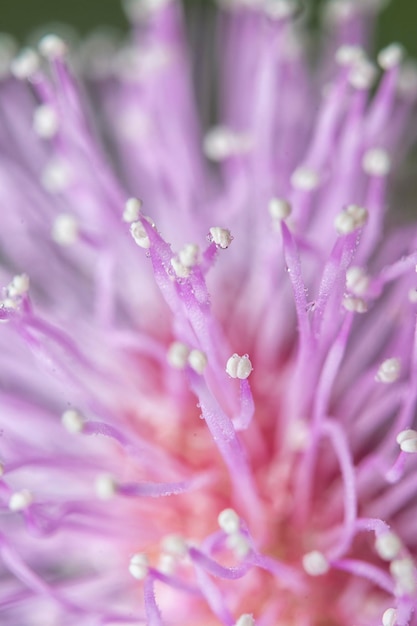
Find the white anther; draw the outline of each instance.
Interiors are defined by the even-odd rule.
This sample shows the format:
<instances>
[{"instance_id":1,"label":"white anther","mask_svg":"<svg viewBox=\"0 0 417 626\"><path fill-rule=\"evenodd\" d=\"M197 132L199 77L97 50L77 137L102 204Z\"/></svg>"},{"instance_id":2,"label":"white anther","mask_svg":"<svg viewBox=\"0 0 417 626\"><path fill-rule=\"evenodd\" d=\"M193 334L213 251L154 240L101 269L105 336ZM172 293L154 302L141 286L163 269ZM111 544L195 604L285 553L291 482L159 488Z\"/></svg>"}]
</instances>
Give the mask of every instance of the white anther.
<instances>
[{"instance_id":1,"label":"white anther","mask_svg":"<svg viewBox=\"0 0 417 626\"><path fill-rule=\"evenodd\" d=\"M211 129L205 136L203 144L203 151L208 158L213 161L221 161L234 155L245 154L252 148L253 142L250 136L244 133L239 134L226 127L219 126Z\"/></svg>"},{"instance_id":2,"label":"white anther","mask_svg":"<svg viewBox=\"0 0 417 626\"><path fill-rule=\"evenodd\" d=\"M140 21L150 16L151 14L161 10L173 0L123 0L124 9L127 15L133 22Z\"/></svg>"},{"instance_id":3,"label":"white anther","mask_svg":"<svg viewBox=\"0 0 417 626\"><path fill-rule=\"evenodd\" d=\"M61 57L65 55L67 51L67 46L65 42L60 37L55 34L48 34L43 36L39 42L38 45L39 52L45 57L50 60Z\"/></svg>"},{"instance_id":4,"label":"white anther","mask_svg":"<svg viewBox=\"0 0 417 626\"><path fill-rule=\"evenodd\" d=\"M43 170L41 177L41 182L44 188L51 193L58 193L66 190L71 180L71 172L67 163L59 158L55 158L50 161Z\"/></svg>"},{"instance_id":5,"label":"white anther","mask_svg":"<svg viewBox=\"0 0 417 626\"><path fill-rule=\"evenodd\" d=\"M320 551L314 550L304 555L302 561L303 567L306 572L311 576L318 576L326 574L329 570L329 564L325 556Z\"/></svg>"},{"instance_id":6,"label":"white anther","mask_svg":"<svg viewBox=\"0 0 417 626\"><path fill-rule=\"evenodd\" d=\"M240 528L240 518L236 511L230 507L226 509L222 510L218 516L218 523L221 529L227 534L233 534L238 532Z\"/></svg>"},{"instance_id":7,"label":"white anther","mask_svg":"<svg viewBox=\"0 0 417 626\"><path fill-rule=\"evenodd\" d=\"M188 363L188 359L190 352L188 346L181 342L175 340L170 346L167 353L167 360L170 365L176 369L184 369Z\"/></svg>"},{"instance_id":8,"label":"white anther","mask_svg":"<svg viewBox=\"0 0 417 626\"><path fill-rule=\"evenodd\" d=\"M108 500L114 497L117 492L117 483L115 479L112 475L108 474L103 474L96 477L95 488L95 492L98 498L104 500Z\"/></svg>"},{"instance_id":9,"label":"white anther","mask_svg":"<svg viewBox=\"0 0 417 626\"><path fill-rule=\"evenodd\" d=\"M17 78L22 80L27 79L31 77L38 71L39 67L39 58L37 54L33 49L29 48L23 48L20 52L12 61L10 67L12 74Z\"/></svg>"},{"instance_id":10,"label":"white anther","mask_svg":"<svg viewBox=\"0 0 417 626\"><path fill-rule=\"evenodd\" d=\"M311 169L306 167L298 167L293 173L291 177L291 183L294 188L299 190L306 191L311 191L315 189L319 186L320 182L320 178L318 173Z\"/></svg>"},{"instance_id":11,"label":"white anther","mask_svg":"<svg viewBox=\"0 0 417 626\"><path fill-rule=\"evenodd\" d=\"M375 543L375 547L376 551L380 558L387 561L391 561L396 558L397 558L402 548L402 543L399 537L393 532L389 531L381 534L377 537Z\"/></svg>"},{"instance_id":12,"label":"white anther","mask_svg":"<svg viewBox=\"0 0 417 626\"><path fill-rule=\"evenodd\" d=\"M366 151L362 160L362 165L364 172L370 176L381 177L387 176L389 174L391 167L391 160L389 155L386 150L379 148L374 148Z\"/></svg>"},{"instance_id":13,"label":"white anther","mask_svg":"<svg viewBox=\"0 0 417 626\"><path fill-rule=\"evenodd\" d=\"M194 348L189 354L188 358L188 362L191 368L198 374L202 374L206 368L208 363L206 354L200 350Z\"/></svg>"},{"instance_id":14,"label":"white anther","mask_svg":"<svg viewBox=\"0 0 417 626\"><path fill-rule=\"evenodd\" d=\"M279 20L291 17L296 14L299 7L298 3L294 2L294 0L266 0L264 10L267 16L275 20Z\"/></svg>"},{"instance_id":15,"label":"white anther","mask_svg":"<svg viewBox=\"0 0 417 626\"><path fill-rule=\"evenodd\" d=\"M78 240L79 232L79 224L77 218L70 214L63 213L57 216L53 222L52 231L52 239L61 246L69 246L73 244Z\"/></svg>"},{"instance_id":16,"label":"white anther","mask_svg":"<svg viewBox=\"0 0 417 626\"><path fill-rule=\"evenodd\" d=\"M163 551L171 555L182 558L187 554L188 550L187 541L180 535L176 534L166 535L163 539L161 547Z\"/></svg>"},{"instance_id":17,"label":"white anther","mask_svg":"<svg viewBox=\"0 0 417 626\"><path fill-rule=\"evenodd\" d=\"M353 65L359 61L365 59L365 52L363 48L357 45L349 45L348 44L340 46L336 52L336 61L339 65L348 67Z\"/></svg>"},{"instance_id":18,"label":"white anther","mask_svg":"<svg viewBox=\"0 0 417 626\"><path fill-rule=\"evenodd\" d=\"M402 431L397 435L396 440L397 444L399 445L401 450L406 453L417 453L417 431L412 429L407 429Z\"/></svg>"},{"instance_id":19,"label":"white anther","mask_svg":"<svg viewBox=\"0 0 417 626\"><path fill-rule=\"evenodd\" d=\"M417 289L415 288L411 288L408 293L408 298L410 302L414 304L417 303Z\"/></svg>"},{"instance_id":20,"label":"white anther","mask_svg":"<svg viewBox=\"0 0 417 626\"><path fill-rule=\"evenodd\" d=\"M395 382L399 378L401 370L401 361L397 358L390 358L382 362L375 377L375 381L383 383L388 384Z\"/></svg>"},{"instance_id":21,"label":"white anther","mask_svg":"<svg viewBox=\"0 0 417 626\"><path fill-rule=\"evenodd\" d=\"M191 272L190 267L188 267L182 264L178 257L173 257L170 262L173 269L175 273L178 278L188 278Z\"/></svg>"},{"instance_id":22,"label":"white anther","mask_svg":"<svg viewBox=\"0 0 417 626\"><path fill-rule=\"evenodd\" d=\"M237 378L242 380L247 379L253 370L251 361L247 355L241 356L235 353L228 360L226 366L226 371L229 376L233 378Z\"/></svg>"},{"instance_id":23,"label":"white anther","mask_svg":"<svg viewBox=\"0 0 417 626\"><path fill-rule=\"evenodd\" d=\"M350 312L355 312L361 314L366 313L368 309L366 301L361 298L356 297L352 296L346 296L343 300L342 304L345 309Z\"/></svg>"},{"instance_id":24,"label":"white anther","mask_svg":"<svg viewBox=\"0 0 417 626\"><path fill-rule=\"evenodd\" d=\"M178 254L180 262L184 267L190 268L195 266L198 262L200 251L198 244L188 243L190 244L185 244Z\"/></svg>"},{"instance_id":25,"label":"white anther","mask_svg":"<svg viewBox=\"0 0 417 626\"><path fill-rule=\"evenodd\" d=\"M404 558L402 559L393 560L390 565L390 571L397 584L396 591L399 595L403 595L407 594L412 595L416 592L416 582L414 570L414 564L411 558Z\"/></svg>"},{"instance_id":26,"label":"white anther","mask_svg":"<svg viewBox=\"0 0 417 626\"><path fill-rule=\"evenodd\" d=\"M290 425L288 435L288 444L289 448L293 451L300 451L305 449L310 441L310 429L306 421L302 419L295 419Z\"/></svg>"},{"instance_id":27,"label":"white anther","mask_svg":"<svg viewBox=\"0 0 417 626\"><path fill-rule=\"evenodd\" d=\"M235 624L235 626L255 626L255 621L252 614L242 614L238 619Z\"/></svg>"},{"instance_id":28,"label":"white anther","mask_svg":"<svg viewBox=\"0 0 417 626\"><path fill-rule=\"evenodd\" d=\"M150 249L150 240L146 231L141 221L136 221L131 224L130 229L131 234L136 244L142 248L146 249Z\"/></svg>"},{"instance_id":29,"label":"white anther","mask_svg":"<svg viewBox=\"0 0 417 626\"><path fill-rule=\"evenodd\" d=\"M148 559L146 555L142 553L137 553L132 556L130 560L129 567L129 571L133 578L137 580L144 580L148 574L149 568L149 564Z\"/></svg>"},{"instance_id":30,"label":"white anther","mask_svg":"<svg viewBox=\"0 0 417 626\"><path fill-rule=\"evenodd\" d=\"M347 269L346 276L346 287L348 291L357 296L362 296L367 293L370 281L370 278L362 268L355 266L353 266Z\"/></svg>"},{"instance_id":31,"label":"white anther","mask_svg":"<svg viewBox=\"0 0 417 626\"><path fill-rule=\"evenodd\" d=\"M157 567L160 572L166 575L171 575L175 572L177 565L177 559L173 555L169 554L161 554L159 558Z\"/></svg>"},{"instance_id":32,"label":"white anther","mask_svg":"<svg viewBox=\"0 0 417 626\"><path fill-rule=\"evenodd\" d=\"M62 423L66 430L72 434L76 434L82 432L84 425L84 420L81 414L77 410L73 409L68 409L62 414L61 419Z\"/></svg>"},{"instance_id":33,"label":"white anther","mask_svg":"<svg viewBox=\"0 0 417 626\"><path fill-rule=\"evenodd\" d=\"M357 205L353 204L348 206L335 217L334 225L339 235L347 235L364 226L368 218L368 213L366 209Z\"/></svg>"},{"instance_id":34,"label":"white anther","mask_svg":"<svg viewBox=\"0 0 417 626\"><path fill-rule=\"evenodd\" d=\"M229 549L233 551L234 555L237 559L244 559L248 555L251 550L251 547L246 537L239 532L228 535L227 539L226 544Z\"/></svg>"},{"instance_id":35,"label":"white anther","mask_svg":"<svg viewBox=\"0 0 417 626\"><path fill-rule=\"evenodd\" d=\"M128 223L134 222L138 220L142 206L142 201L137 198L130 198L126 201L123 216L123 220Z\"/></svg>"},{"instance_id":36,"label":"white anther","mask_svg":"<svg viewBox=\"0 0 417 626\"><path fill-rule=\"evenodd\" d=\"M233 239L231 232L227 229L216 226L210 228L209 235L213 243L221 249L225 249L229 247Z\"/></svg>"},{"instance_id":37,"label":"white anther","mask_svg":"<svg viewBox=\"0 0 417 626\"><path fill-rule=\"evenodd\" d=\"M280 221L284 220L290 216L292 211L292 207L290 203L286 200L282 198L272 198L269 202L268 207L270 215L273 220Z\"/></svg>"},{"instance_id":38,"label":"white anther","mask_svg":"<svg viewBox=\"0 0 417 626\"><path fill-rule=\"evenodd\" d=\"M0 305L2 308L11 309L18 309L20 304L18 300L13 298L6 298L0 301Z\"/></svg>"},{"instance_id":39,"label":"white anther","mask_svg":"<svg viewBox=\"0 0 417 626\"><path fill-rule=\"evenodd\" d=\"M52 106L45 104L38 106L34 113L33 122L33 129L38 136L43 139L49 139L55 136L58 130L59 124L58 117L55 110Z\"/></svg>"},{"instance_id":40,"label":"white anther","mask_svg":"<svg viewBox=\"0 0 417 626\"><path fill-rule=\"evenodd\" d=\"M388 70L399 65L402 61L404 57L404 49L400 44L396 43L392 43L380 51L377 58L379 66L383 69Z\"/></svg>"},{"instance_id":41,"label":"white anther","mask_svg":"<svg viewBox=\"0 0 417 626\"><path fill-rule=\"evenodd\" d=\"M389 608L384 611L384 612L382 616L382 626L396 626L397 618L397 612L395 608Z\"/></svg>"},{"instance_id":42,"label":"white anther","mask_svg":"<svg viewBox=\"0 0 417 626\"><path fill-rule=\"evenodd\" d=\"M27 274L23 274L19 275L16 275L8 286L7 289L8 296L11 298L19 297L27 293L29 289L30 282L29 278Z\"/></svg>"},{"instance_id":43,"label":"white anther","mask_svg":"<svg viewBox=\"0 0 417 626\"><path fill-rule=\"evenodd\" d=\"M33 496L31 492L27 489L23 489L12 494L9 500L8 506L11 511L15 512L22 511L28 508L33 501Z\"/></svg>"},{"instance_id":44,"label":"white anther","mask_svg":"<svg viewBox=\"0 0 417 626\"><path fill-rule=\"evenodd\" d=\"M360 59L355 63L350 71L349 76L349 81L352 87L358 90L365 90L370 89L373 85L376 79L377 71L375 67L372 63L365 59Z\"/></svg>"},{"instance_id":45,"label":"white anther","mask_svg":"<svg viewBox=\"0 0 417 626\"><path fill-rule=\"evenodd\" d=\"M339 0L325 3L325 13L324 18L330 22L338 22L343 21L349 19L354 12L355 8L353 4L350 0Z\"/></svg>"}]
</instances>

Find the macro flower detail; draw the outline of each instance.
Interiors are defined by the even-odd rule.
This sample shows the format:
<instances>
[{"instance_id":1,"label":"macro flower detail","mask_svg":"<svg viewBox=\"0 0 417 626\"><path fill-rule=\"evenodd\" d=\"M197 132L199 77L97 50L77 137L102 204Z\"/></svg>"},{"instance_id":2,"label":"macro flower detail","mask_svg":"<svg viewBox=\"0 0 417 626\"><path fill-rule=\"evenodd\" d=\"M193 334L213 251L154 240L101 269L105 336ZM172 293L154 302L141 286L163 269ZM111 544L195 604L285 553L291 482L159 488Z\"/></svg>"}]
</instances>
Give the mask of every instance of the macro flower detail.
<instances>
[{"instance_id":1,"label":"macro flower detail","mask_svg":"<svg viewBox=\"0 0 417 626\"><path fill-rule=\"evenodd\" d=\"M210 41L213 26L190 17L198 54L191 55L181 3L176 0L131 0L125 5L133 27L128 42L113 41L109 35L97 35L74 49L55 34L45 35L36 49L15 50L6 35L0 41L0 203L2 207L0 337L0 520L1 624L7 626L217 626L404 626L417 623L416 532L417 277L417 224L397 225L387 207L395 206L402 165L414 141L417 75L397 43L381 51L373 63L369 44L380 3L375 0L329 0L324 10L323 36L313 52L299 4L288 0L222 0L216 14L216 51Z\"/></svg>"}]
</instances>

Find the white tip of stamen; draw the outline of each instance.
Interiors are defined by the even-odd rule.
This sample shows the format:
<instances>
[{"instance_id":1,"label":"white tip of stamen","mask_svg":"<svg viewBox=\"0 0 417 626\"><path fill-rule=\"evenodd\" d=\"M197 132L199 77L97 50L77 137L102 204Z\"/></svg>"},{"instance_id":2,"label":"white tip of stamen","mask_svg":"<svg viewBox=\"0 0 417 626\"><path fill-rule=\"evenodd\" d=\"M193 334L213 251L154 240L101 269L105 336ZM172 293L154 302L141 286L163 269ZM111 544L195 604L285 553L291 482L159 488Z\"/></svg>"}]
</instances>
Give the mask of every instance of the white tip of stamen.
<instances>
[{"instance_id":1,"label":"white tip of stamen","mask_svg":"<svg viewBox=\"0 0 417 626\"><path fill-rule=\"evenodd\" d=\"M367 293L370 281L370 278L362 268L355 266L351 266L346 273L346 286L347 290L356 296L363 296Z\"/></svg>"},{"instance_id":2,"label":"white tip of stamen","mask_svg":"<svg viewBox=\"0 0 417 626\"><path fill-rule=\"evenodd\" d=\"M190 350L187 345L181 342L177 341L171 344L168 350L167 357L167 361L173 368L178 369L184 369L188 362L188 358L190 354Z\"/></svg>"},{"instance_id":3,"label":"white tip of stamen","mask_svg":"<svg viewBox=\"0 0 417 626\"><path fill-rule=\"evenodd\" d=\"M128 18L134 22L143 20L169 4L173 0L123 0L123 6Z\"/></svg>"},{"instance_id":4,"label":"white tip of stamen","mask_svg":"<svg viewBox=\"0 0 417 626\"><path fill-rule=\"evenodd\" d=\"M14 298L22 296L28 292L30 284L30 280L27 274L23 274L19 275L16 275L8 286L7 289L8 296L11 298Z\"/></svg>"},{"instance_id":5,"label":"white tip of stamen","mask_svg":"<svg viewBox=\"0 0 417 626\"><path fill-rule=\"evenodd\" d=\"M239 532L228 534L226 544L229 549L233 551L234 555L237 559L243 559L251 552L251 547L246 537Z\"/></svg>"},{"instance_id":6,"label":"white tip of stamen","mask_svg":"<svg viewBox=\"0 0 417 626\"><path fill-rule=\"evenodd\" d=\"M98 498L102 500L108 500L112 498L116 495L117 491L117 483L115 479L112 475L108 474L103 474L96 477L95 488L95 492Z\"/></svg>"},{"instance_id":7,"label":"white tip of stamen","mask_svg":"<svg viewBox=\"0 0 417 626\"><path fill-rule=\"evenodd\" d=\"M12 494L9 500L8 506L11 511L15 512L22 511L28 508L33 501L33 495L29 490L23 489Z\"/></svg>"},{"instance_id":8,"label":"white tip of stamen","mask_svg":"<svg viewBox=\"0 0 417 626\"><path fill-rule=\"evenodd\" d=\"M141 221L136 221L131 224L130 229L131 234L136 244L140 247L145 249L149 249L151 244L150 245L150 240L143 225Z\"/></svg>"},{"instance_id":9,"label":"white tip of stamen","mask_svg":"<svg viewBox=\"0 0 417 626\"><path fill-rule=\"evenodd\" d=\"M326 574L329 570L329 564L325 556L320 551L314 550L304 555L302 561L303 567L307 574L311 576L318 576Z\"/></svg>"},{"instance_id":10,"label":"white tip of stamen","mask_svg":"<svg viewBox=\"0 0 417 626\"><path fill-rule=\"evenodd\" d=\"M349 74L349 81L352 87L358 90L367 90L371 88L376 80L377 72L376 67L369 61L365 59L356 62L353 66Z\"/></svg>"},{"instance_id":11,"label":"white tip of stamen","mask_svg":"<svg viewBox=\"0 0 417 626\"><path fill-rule=\"evenodd\" d=\"M164 553L159 556L158 562L157 569L162 573L166 575L174 575L177 565L177 559L173 555Z\"/></svg>"},{"instance_id":12,"label":"white tip of stamen","mask_svg":"<svg viewBox=\"0 0 417 626\"><path fill-rule=\"evenodd\" d=\"M38 106L34 113L33 122L33 129L38 136L43 139L50 139L55 136L58 130L59 124L58 118L55 109L49 105L45 104Z\"/></svg>"},{"instance_id":13,"label":"white tip of stamen","mask_svg":"<svg viewBox=\"0 0 417 626\"><path fill-rule=\"evenodd\" d=\"M268 208L269 212L272 219L278 221L284 220L290 216L292 211L292 207L290 203L286 200L282 198L273 198L269 201Z\"/></svg>"},{"instance_id":14,"label":"white tip of stamen","mask_svg":"<svg viewBox=\"0 0 417 626\"><path fill-rule=\"evenodd\" d=\"M293 188L304 191L313 191L319 186L320 182L320 178L318 173L311 169L303 166L296 169L293 173L291 177L291 183Z\"/></svg>"},{"instance_id":15,"label":"white tip of stamen","mask_svg":"<svg viewBox=\"0 0 417 626\"><path fill-rule=\"evenodd\" d=\"M180 535L176 534L172 534L164 537L162 541L161 547L163 551L173 556L182 558L187 555L188 550L187 541Z\"/></svg>"},{"instance_id":16,"label":"white tip of stamen","mask_svg":"<svg viewBox=\"0 0 417 626\"><path fill-rule=\"evenodd\" d=\"M334 223L337 233L342 236L347 235L362 227L366 224L368 217L368 213L366 209L357 205L353 204L348 206L336 216Z\"/></svg>"},{"instance_id":17,"label":"white tip of stamen","mask_svg":"<svg viewBox=\"0 0 417 626\"><path fill-rule=\"evenodd\" d=\"M367 150L363 156L362 165L364 172L370 176L379 177L383 177L389 174L391 167L391 160L389 155L386 150L379 148L374 148Z\"/></svg>"},{"instance_id":18,"label":"white tip of stamen","mask_svg":"<svg viewBox=\"0 0 417 626\"><path fill-rule=\"evenodd\" d=\"M253 142L250 136L244 133L239 134L226 127L219 126L211 129L206 135L203 142L203 150L205 155L212 161L219 162L224 160L232 156L245 154L249 152L253 146Z\"/></svg>"},{"instance_id":19,"label":"white tip of stamen","mask_svg":"<svg viewBox=\"0 0 417 626\"><path fill-rule=\"evenodd\" d=\"M209 236L212 242L218 247L222 249L225 249L229 247L233 239L230 230L216 226L217 227L211 227L209 232Z\"/></svg>"},{"instance_id":20,"label":"white tip of stamen","mask_svg":"<svg viewBox=\"0 0 417 626\"><path fill-rule=\"evenodd\" d=\"M84 420L81 414L77 410L73 409L68 409L62 414L61 419L63 425L68 432L72 434L76 434L82 432L84 425Z\"/></svg>"},{"instance_id":21,"label":"white tip of stamen","mask_svg":"<svg viewBox=\"0 0 417 626\"><path fill-rule=\"evenodd\" d=\"M255 626L255 621L252 614L242 614L238 619L235 624L235 626Z\"/></svg>"},{"instance_id":22,"label":"white tip of stamen","mask_svg":"<svg viewBox=\"0 0 417 626\"><path fill-rule=\"evenodd\" d=\"M396 626L397 616L397 612L395 608L389 608L384 611L384 612L382 616L382 626Z\"/></svg>"},{"instance_id":23,"label":"white tip of stamen","mask_svg":"<svg viewBox=\"0 0 417 626\"><path fill-rule=\"evenodd\" d=\"M266 0L264 7L264 11L266 15L272 19L279 20L289 18L296 14L296 13L299 8L299 4L293 0Z\"/></svg>"},{"instance_id":24,"label":"white tip of stamen","mask_svg":"<svg viewBox=\"0 0 417 626\"><path fill-rule=\"evenodd\" d=\"M123 213L123 221L130 223L137 221L139 217L141 211L142 205L142 201L137 198L130 198L126 201Z\"/></svg>"},{"instance_id":25,"label":"white tip of stamen","mask_svg":"<svg viewBox=\"0 0 417 626\"><path fill-rule=\"evenodd\" d=\"M185 267L190 268L194 267L198 263L200 251L198 244L189 243L184 245L182 249L180 250L178 255L180 263Z\"/></svg>"},{"instance_id":26,"label":"white tip of stamen","mask_svg":"<svg viewBox=\"0 0 417 626\"><path fill-rule=\"evenodd\" d=\"M146 555L142 553L137 553L132 556L130 560L129 567L129 571L133 578L137 580L144 580L148 574L149 568L149 564L148 559Z\"/></svg>"},{"instance_id":27,"label":"white tip of stamen","mask_svg":"<svg viewBox=\"0 0 417 626\"><path fill-rule=\"evenodd\" d=\"M10 67L12 74L18 79L24 80L33 76L39 70L40 61L36 52L30 48L23 48L20 52L12 61Z\"/></svg>"},{"instance_id":28,"label":"white tip of stamen","mask_svg":"<svg viewBox=\"0 0 417 626\"><path fill-rule=\"evenodd\" d=\"M377 537L375 543L375 547L376 551L380 558L386 561L391 561L396 558L397 558L402 548L402 543L399 537L394 533L389 531L381 534Z\"/></svg>"},{"instance_id":29,"label":"white tip of stamen","mask_svg":"<svg viewBox=\"0 0 417 626\"><path fill-rule=\"evenodd\" d=\"M50 161L43 170L41 177L41 182L44 188L51 193L59 193L66 190L71 180L71 172L69 167L66 162L57 158Z\"/></svg>"},{"instance_id":30,"label":"white tip of stamen","mask_svg":"<svg viewBox=\"0 0 417 626\"><path fill-rule=\"evenodd\" d=\"M399 445L401 450L406 453L417 453L417 431L412 429L407 429L402 431L397 435L396 440L397 444Z\"/></svg>"},{"instance_id":31,"label":"white tip of stamen","mask_svg":"<svg viewBox=\"0 0 417 626\"><path fill-rule=\"evenodd\" d=\"M39 52L46 58L51 60L57 58L64 56L67 52L67 46L65 42L58 35L54 34L48 34L43 36L39 42L38 45Z\"/></svg>"},{"instance_id":32,"label":"white tip of stamen","mask_svg":"<svg viewBox=\"0 0 417 626\"><path fill-rule=\"evenodd\" d=\"M238 532L240 528L240 518L234 509L230 508L222 510L218 516L218 523L220 528L227 534L233 534Z\"/></svg>"},{"instance_id":33,"label":"white tip of stamen","mask_svg":"<svg viewBox=\"0 0 417 626\"><path fill-rule=\"evenodd\" d=\"M343 300L342 304L345 309L350 312L353 312L361 314L366 313L368 309L366 301L361 298L356 297L352 296L346 296Z\"/></svg>"},{"instance_id":34,"label":"white tip of stamen","mask_svg":"<svg viewBox=\"0 0 417 626\"><path fill-rule=\"evenodd\" d=\"M304 419L296 419L290 423L288 435L288 444L290 449L295 452L305 450L307 446L311 439L311 435L309 426Z\"/></svg>"},{"instance_id":35,"label":"white tip of stamen","mask_svg":"<svg viewBox=\"0 0 417 626\"><path fill-rule=\"evenodd\" d=\"M190 366L195 372L202 375L206 368L208 363L206 354L200 350L196 349L192 349L188 357L188 362Z\"/></svg>"},{"instance_id":36,"label":"white tip of stamen","mask_svg":"<svg viewBox=\"0 0 417 626\"><path fill-rule=\"evenodd\" d=\"M400 595L413 595L416 590L416 581L414 569L414 564L412 558L404 558L402 559L393 560L390 565L390 571L396 582L396 593Z\"/></svg>"},{"instance_id":37,"label":"white tip of stamen","mask_svg":"<svg viewBox=\"0 0 417 626\"><path fill-rule=\"evenodd\" d=\"M58 244L62 246L69 246L73 244L78 240L79 232L79 224L77 219L72 215L64 213L57 216L54 221L52 228L52 239Z\"/></svg>"},{"instance_id":38,"label":"white tip of stamen","mask_svg":"<svg viewBox=\"0 0 417 626\"><path fill-rule=\"evenodd\" d=\"M408 297L409 301L413 304L417 303L417 289L415 288L411 288L408 293Z\"/></svg>"},{"instance_id":39,"label":"white tip of stamen","mask_svg":"<svg viewBox=\"0 0 417 626\"><path fill-rule=\"evenodd\" d=\"M382 362L375 377L375 381L383 383L388 384L395 382L399 378L401 371L401 361L397 358L390 358Z\"/></svg>"},{"instance_id":40,"label":"white tip of stamen","mask_svg":"<svg viewBox=\"0 0 417 626\"><path fill-rule=\"evenodd\" d=\"M335 58L337 63L342 66L347 67L352 66L359 61L366 58L364 49L357 45L349 45L345 44L338 48Z\"/></svg>"},{"instance_id":41,"label":"white tip of stamen","mask_svg":"<svg viewBox=\"0 0 417 626\"><path fill-rule=\"evenodd\" d=\"M228 360L226 366L226 371L228 375L232 378L237 378L241 380L247 379L251 373L253 369L251 361L247 355L241 356L235 353Z\"/></svg>"},{"instance_id":42,"label":"white tip of stamen","mask_svg":"<svg viewBox=\"0 0 417 626\"><path fill-rule=\"evenodd\" d=\"M191 272L190 267L188 267L182 264L178 257L173 257L170 262L175 274L178 278L185 278L189 277Z\"/></svg>"},{"instance_id":43,"label":"white tip of stamen","mask_svg":"<svg viewBox=\"0 0 417 626\"><path fill-rule=\"evenodd\" d=\"M380 51L377 58L378 63L383 70L388 70L397 66L401 63L404 57L404 49L399 43L393 43L388 46Z\"/></svg>"}]
</instances>

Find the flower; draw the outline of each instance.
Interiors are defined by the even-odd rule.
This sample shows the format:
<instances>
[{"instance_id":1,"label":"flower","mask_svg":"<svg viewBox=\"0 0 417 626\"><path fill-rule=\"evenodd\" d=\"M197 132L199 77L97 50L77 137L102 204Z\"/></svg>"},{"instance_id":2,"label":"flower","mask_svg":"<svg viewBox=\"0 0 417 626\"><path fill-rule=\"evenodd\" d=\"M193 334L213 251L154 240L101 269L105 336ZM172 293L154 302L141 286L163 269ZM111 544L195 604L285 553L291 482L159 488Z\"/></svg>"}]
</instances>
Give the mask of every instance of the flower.
<instances>
[{"instance_id":1,"label":"flower","mask_svg":"<svg viewBox=\"0 0 417 626\"><path fill-rule=\"evenodd\" d=\"M81 626L133 624L197 626L352 625L404 626L416 620L416 464L417 334L416 226L384 223L400 166L414 139L411 122L417 94L417 80L396 43L379 52L380 77L365 51L379 2L334 0L326 6L327 38L314 70L296 4L287 0L222 0L215 51L218 71L219 124L202 136L194 96L180 4L173 0L134 0L126 5L134 28L130 42L116 49L109 38L94 38L72 62L66 44L52 33L16 56L7 37L1 41L0 127L1 277L5 286L1 303L0 438L1 474L0 556L2 625L9 626ZM197 75L207 77L206 56L210 24L198 38ZM81 85L70 68L77 63L86 80Z\"/></svg>"}]
</instances>

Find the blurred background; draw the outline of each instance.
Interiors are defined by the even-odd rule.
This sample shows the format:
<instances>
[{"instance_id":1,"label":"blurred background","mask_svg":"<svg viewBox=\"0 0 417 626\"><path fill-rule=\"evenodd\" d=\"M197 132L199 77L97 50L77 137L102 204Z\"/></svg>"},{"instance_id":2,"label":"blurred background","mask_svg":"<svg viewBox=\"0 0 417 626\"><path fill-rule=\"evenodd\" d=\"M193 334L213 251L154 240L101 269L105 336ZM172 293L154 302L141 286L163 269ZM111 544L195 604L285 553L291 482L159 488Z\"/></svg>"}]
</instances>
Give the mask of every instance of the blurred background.
<instances>
[{"instance_id":1,"label":"blurred background","mask_svg":"<svg viewBox=\"0 0 417 626\"><path fill-rule=\"evenodd\" d=\"M72 26L81 34L85 34L99 25L114 26L123 29L127 29L127 23L119 0L1 0L0 4L1 14L1 31L12 33L23 43L31 33L46 24L56 22L66 22ZM392 0L388 6L381 15L377 35L377 45L380 47L392 41L398 41L402 43L410 54L417 57L417 0ZM305 0L309 5L313 22L319 8L321 0ZM188 5L208 3L213 0L185 0Z\"/></svg>"}]
</instances>

